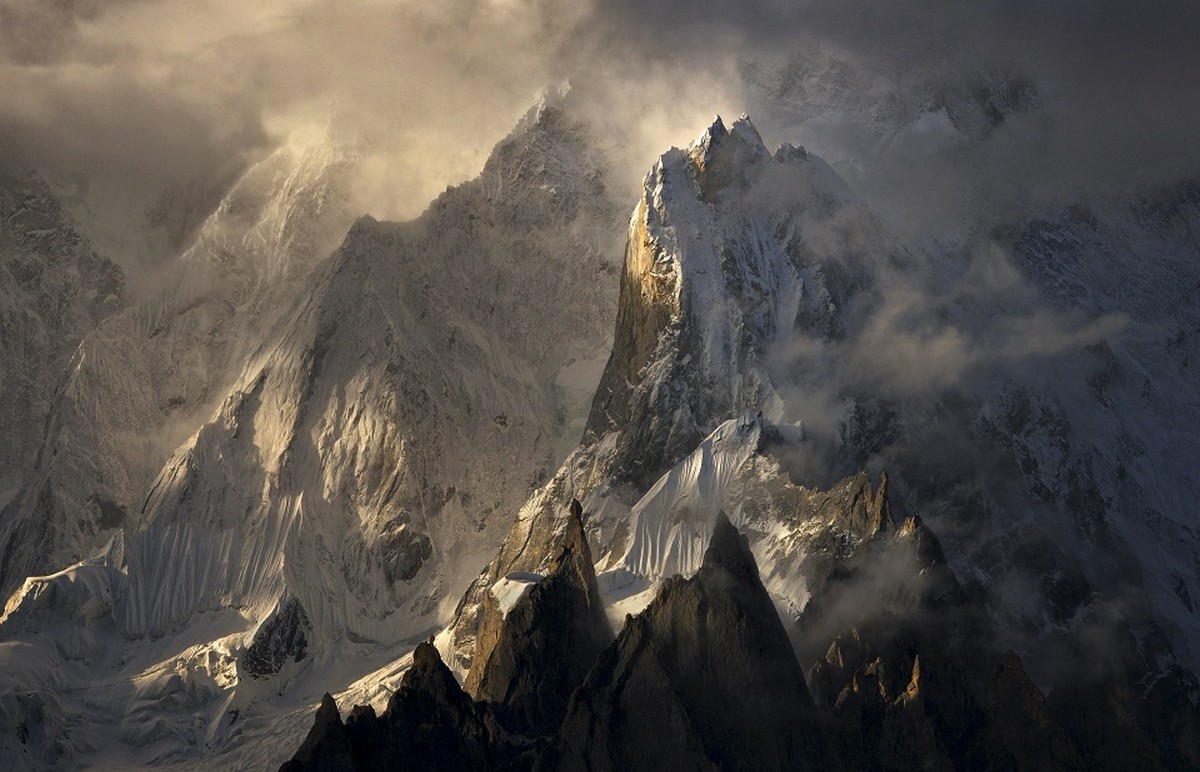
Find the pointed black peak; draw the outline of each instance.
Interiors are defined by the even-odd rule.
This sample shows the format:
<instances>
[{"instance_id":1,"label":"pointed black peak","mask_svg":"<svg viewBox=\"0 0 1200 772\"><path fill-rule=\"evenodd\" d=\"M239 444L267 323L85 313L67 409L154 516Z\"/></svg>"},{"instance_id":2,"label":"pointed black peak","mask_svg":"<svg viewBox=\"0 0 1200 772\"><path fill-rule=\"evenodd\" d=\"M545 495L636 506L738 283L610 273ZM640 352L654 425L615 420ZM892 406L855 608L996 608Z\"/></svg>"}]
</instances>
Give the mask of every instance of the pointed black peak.
<instances>
[{"instance_id":1,"label":"pointed black peak","mask_svg":"<svg viewBox=\"0 0 1200 772\"><path fill-rule=\"evenodd\" d=\"M919 561L922 568L946 564L945 554L938 538L917 513L904 520L897 533L898 537L913 544Z\"/></svg>"},{"instance_id":2,"label":"pointed black peak","mask_svg":"<svg viewBox=\"0 0 1200 772\"><path fill-rule=\"evenodd\" d=\"M591 558L584 529L584 522L585 514L580 503L577 499L572 499L569 508L569 513L562 531L561 550L553 565L555 571L572 555L582 555L590 565Z\"/></svg>"},{"instance_id":3,"label":"pointed black peak","mask_svg":"<svg viewBox=\"0 0 1200 772\"><path fill-rule=\"evenodd\" d=\"M439 652L433 644L428 641L422 641L413 652L413 664L412 669L422 671L436 671L444 666L441 660Z\"/></svg>"},{"instance_id":4,"label":"pointed black peak","mask_svg":"<svg viewBox=\"0 0 1200 772\"><path fill-rule=\"evenodd\" d=\"M707 140L711 143L721 141L719 140L729 135L729 133L720 115L716 115L710 125L705 131L701 138L701 142Z\"/></svg>"},{"instance_id":5,"label":"pointed black peak","mask_svg":"<svg viewBox=\"0 0 1200 772\"><path fill-rule=\"evenodd\" d=\"M712 535L704 557L701 573L710 573L717 570L724 571L733 577L755 583L759 582L758 569L747 539L730 521L723 510L717 516Z\"/></svg>"},{"instance_id":6,"label":"pointed black peak","mask_svg":"<svg viewBox=\"0 0 1200 772\"><path fill-rule=\"evenodd\" d=\"M734 544L747 541L745 539L731 522L724 510L718 512L714 525L713 534L709 549L711 550L719 544L723 546L727 542Z\"/></svg>"},{"instance_id":7,"label":"pointed black peak","mask_svg":"<svg viewBox=\"0 0 1200 772\"><path fill-rule=\"evenodd\" d=\"M353 770L350 751L350 742L335 701L329 693L325 693L315 716L313 725L299 749L290 761L286 762L281 768L281 772L304 772L308 770Z\"/></svg>"},{"instance_id":8,"label":"pointed black peak","mask_svg":"<svg viewBox=\"0 0 1200 772\"><path fill-rule=\"evenodd\" d=\"M996 668L994 678L1004 671L1011 671L1019 674L1024 678L1025 672L1022 660L1010 647L1002 655L999 663Z\"/></svg>"},{"instance_id":9,"label":"pointed black peak","mask_svg":"<svg viewBox=\"0 0 1200 772\"><path fill-rule=\"evenodd\" d=\"M433 644L425 641L417 646L413 653L412 667L404 674L399 688L389 700L388 711L392 712L407 696L418 692L442 703L457 703L466 698L453 674L443 662L437 649Z\"/></svg>"},{"instance_id":10,"label":"pointed black peak","mask_svg":"<svg viewBox=\"0 0 1200 772\"><path fill-rule=\"evenodd\" d=\"M330 693L326 692L322 698L315 717L317 725L322 725L336 721L340 723L341 717L336 702Z\"/></svg>"},{"instance_id":11,"label":"pointed black peak","mask_svg":"<svg viewBox=\"0 0 1200 772\"><path fill-rule=\"evenodd\" d=\"M702 166L707 166L713 159L717 152L746 160L759 158L769 155L761 136L747 115L743 114L728 129L720 116L716 116L711 124L693 144L691 150L693 155Z\"/></svg>"},{"instance_id":12,"label":"pointed black peak","mask_svg":"<svg viewBox=\"0 0 1200 772\"><path fill-rule=\"evenodd\" d=\"M701 169L707 167L711 162L718 149L729 135L728 129L719 115L714 117L713 121L691 145L688 149L688 154Z\"/></svg>"},{"instance_id":13,"label":"pointed black peak","mask_svg":"<svg viewBox=\"0 0 1200 772\"><path fill-rule=\"evenodd\" d=\"M748 542L723 512L718 514L702 567L695 578L674 577L663 583L656 598L639 616L628 620L616 643L603 654L573 696L560 735L568 757L577 757L559 768L620 769L683 769L773 770L829 768L802 671L772 601L760 580Z\"/></svg>"}]
</instances>

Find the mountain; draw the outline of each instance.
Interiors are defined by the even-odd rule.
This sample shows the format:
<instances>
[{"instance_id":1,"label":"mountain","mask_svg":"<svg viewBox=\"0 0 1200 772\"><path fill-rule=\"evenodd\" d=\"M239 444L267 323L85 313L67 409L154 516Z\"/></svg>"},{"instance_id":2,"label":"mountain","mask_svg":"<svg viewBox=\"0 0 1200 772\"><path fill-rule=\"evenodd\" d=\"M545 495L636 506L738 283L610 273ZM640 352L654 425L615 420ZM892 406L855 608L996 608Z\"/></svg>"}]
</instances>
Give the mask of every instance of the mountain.
<instances>
[{"instance_id":1,"label":"mountain","mask_svg":"<svg viewBox=\"0 0 1200 772\"><path fill-rule=\"evenodd\" d=\"M551 560L548 574L509 574L491 588L485 603L495 602L502 619L498 629L480 629L480 638L490 643L488 658L476 660L464 681L464 689L490 704L499 721L511 732L530 736L549 735L557 729L567 712L567 697L583 681L595 658L613 641L582 523L582 509L577 501L572 501L562 536L562 551Z\"/></svg>"},{"instance_id":2,"label":"mountain","mask_svg":"<svg viewBox=\"0 0 1200 772\"><path fill-rule=\"evenodd\" d=\"M0 451L0 508L5 507L18 491L45 432L53 397L83 338L126 303L125 277L115 264L100 255L77 229L48 185L14 148L6 148L0 167L0 291L0 361L5 362L0 378L0 392L5 396L0 411L0 433L7 439ZM0 547L4 565L10 565L17 555Z\"/></svg>"},{"instance_id":3,"label":"mountain","mask_svg":"<svg viewBox=\"0 0 1200 772\"><path fill-rule=\"evenodd\" d=\"M23 580L1 620L14 668L4 691L32 695L5 706L6 724L73 728L55 752L61 760L85 757L104 735L116 735L115 763L184 762L196 752L263 753L243 744L265 721L305 715L309 673L338 674L344 687L397 657L452 611L455 597L500 543L506 517L577 438L608 347L617 287L603 247L618 218L588 128L570 116L568 94L548 93L498 146L478 179L447 191L412 223L348 222L343 184L354 163L354 151L326 142L254 169L215 212L181 262L179 281L99 332L92 367L76 375L60 397L44 474L36 476L4 523L75 522L77 488L94 484L121 507L123 518L92 541L70 538L46 555L33 552L4 567L6 578L83 558L65 570ZM95 716L47 680L56 669L85 703L110 706ZM47 758L23 744L6 748L6 760L36 766ZM182 673L188 696L180 702L168 671ZM145 444L176 432L179 436L145 455ZM510 306L496 303L498 291L523 299ZM285 691L282 718L268 704ZM114 426L133 414L134 432ZM54 642L35 654L36 641Z\"/></svg>"},{"instance_id":4,"label":"mountain","mask_svg":"<svg viewBox=\"0 0 1200 772\"><path fill-rule=\"evenodd\" d=\"M268 330L283 322L284 313L314 269L341 238L349 224L344 187L353 152L328 140L304 147L285 146L246 172L201 228L194 244L166 271L155 294L129 306L89 333L81 342L74 363L55 392L36 461L22 490L5 509L0 539L11 555L0 570L0 588L11 593L27 577L48 573L88 557L121 529L131 532L141 525L145 500L154 479L177 443L201 427L231 388Z\"/></svg>"},{"instance_id":5,"label":"mountain","mask_svg":"<svg viewBox=\"0 0 1200 772\"><path fill-rule=\"evenodd\" d=\"M430 643L422 642L414 652L413 663L382 715L377 716L370 707L356 707L344 724L333 699L326 693L318 712L316 722L296 756L281 767L281 772L304 772L308 770L459 769L497 769L506 759L502 740L489 723L486 711L467 697Z\"/></svg>"},{"instance_id":6,"label":"mountain","mask_svg":"<svg viewBox=\"0 0 1200 772\"><path fill-rule=\"evenodd\" d=\"M500 616L491 590L503 576L540 574L561 545L562 500L580 499L611 620L639 611L677 574L695 574L720 510L744 529L777 609L798 624L792 635L811 683L836 669L841 675L820 687L844 762L872 767L899 753L916 767L1025 768L1144 764L1189 769L1198 758L1190 731L1197 717L1189 619L1162 573L1183 577L1193 541L1179 529L1187 512L1137 519L1129 505L1186 496L1190 477L1174 465L1191 455L1168 441L1162 476L1138 470L1150 442L1134 440L1169 415L1191 415L1174 357L1163 357L1164 322L1189 317L1187 300L1156 316L1143 302L1190 252L1187 223L1195 218L1186 196L1167 197L1162 211L1142 202L1073 224L1070 236L1038 222L990 234L996 265L1012 267L1000 286L976 273L978 244L944 245L933 251L897 241L818 159L788 147L770 155L747 120L728 130L718 121L686 151L672 150L653 168L631 222L613 352L597 392L582 445L521 509L496 559L467 592L450 630L439 640L450 663L465 670L490 655ZM1063 282L1084 264L1073 252L1083 237L1092 248L1107 250L1111 269L1146 255L1137 283L1097 303L1103 280ZM959 340L982 347L946 374L936 358L925 373L910 368ZM1097 740L1116 732L1128 755L1115 755ZM1134 372L1148 373L1140 406L1132 396ZM1037 726L1019 730L1021 713L1039 716ZM1088 303L1061 290L1089 286ZM1078 700L1104 708L1082 713L1070 707ZM915 361L894 358L913 346Z\"/></svg>"},{"instance_id":7,"label":"mountain","mask_svg":"<svg viewBox=\"0 0 1200 772\"><path fill-rule=\"evenodd\" d=\"M613 351L601 379L581 446L523 507L496 560L466 595L452 633L450 661L466 668L474 655L474 630L484 590L510 571L541 573L546 555L552 553L558 502L576 497L590 513L589 530L598 543L597 565L610 571L600 582L622 582L621 566L637 562L641 550L652 550L654 566L637 566L643 578L658 579L677 571L670 545L690 549L693 571L703 550L703 539L693 543L679 532L683 527L703 537L728 479L759 438L755 416L722 422L744 410L779 411L772 376L771 345L799 323L824 335L836 335L836 302L859 285L867 242L888 256L891 246L868 213L859 207L826 164L788 146L771 156L747 119L728 130L719 119L688 151L671 150L652 169L630 223ZM672 525L649 536L651 544L638 544L650 522L666 518ZM873 235L850 239L851 229Z\"/></svg>"},{"instance_id":8,"label":"mountain","mask_svg":"<svg viewBox=\"0 0 1200 772\"><path fill-rule=\"evenodd\" d=\"M702 563L693 577L676 576L661 584L653 601L635 616L627 616L620 636L601 651L590 650L592 663L583 679L559 680L563 662L580 661L587 647L561 647L562 636L588 618L582 607L543 606L544 588L575 572L560 568L522 592L505 617L504 660L522 657L539 665L499 693L499 699L471 701L429 643L419 644L413 663L381 716L368 706L356 706L344 723L332 698L326 694L308 737L283 770L437 768L534 770L605 769L1084 769L1077 747L1011 650L998 656L986 636L986 621L973 612L946 565L936 538L914 517L843 558L831 583L806 610L802 638L818 636L813 618L837 615L852 623L813 664L806 680L791 639L762 581L747 539L720 513ZM523 718L529 692L520 688L530 675L570 700L559 720L536 727ZM908 587L883 590L888 609L861 602L850 613L840 602L865 572ZM1122 757L1153 763L1156 751L1140 734ZM579 524L579 509L573 506L567 522ZM559 636L560 646L546 648L547 636ZM494 589L502 600L510 597L506 586Z\"/></svg>"},{"instance_id":9,"label":"mountain","mask_svg":"<svg viewBox=\"0 0 1200 772\"><path fill-rule=\"evenodd\" d=\"M761 582L747 540L720 514L701 565L694 578L668 580L644 612L628 620L617 641L603 654L573 698L560 734L561 752L557 767L567 769L821 769L831 763L802 673L786 632Z\"/></svg>"},{"instance_id":10,"label":"mountain","mask_svg":"<svg viewBox=\"0 0 1200 772\"><path fill-rule=\"evenodd\" d=\"M534 739L555 733L567 713L567 697L582 683L594 661L613 641L600 601L577 502L573 502L566 520L565 546L546 576L515 575L495 589L505 619L489 660L479 663L467 680L486 698L477 703L461 688L431 642L420 643L399 686L380 716L369 706L355 706L344 723L332 697L326 693L314 724L299 751L281 769L291 772L332 769L454 768L459 769L527 769L546 749Z\"/></svg>"},{"instance_id":11,"label":"mountain","mask_svg":"<svg viewBox=\"0 0 1200 772\"><path fill-rule=\"evenodd\" d=\"M571 94L547 94L498 146L478 179L447 191L412 223L350 222L337 183L355 155L325 144L259 169L260 181L219 208L179 267L179 288L115 315L84 340L84 357L56 398L35 469L0 521L17 560L0 571L14 589L1 620L0 759L17 769L69 763L262 766L357 769L401 761L478 768L738 767L752 757L773 768L956 769L1188 769L1200 767L1195 650L1196 537L1187 506L1194 497L1195 228L1200 214L1192 185L1097 194L962 220L945 240L917 239L879 215L820 157L788 144L771 153L749 119L714 121L689 148L668 150L648 173L629 222L621 274L607 256L623 218L608 186L600 138L576 117ZM1039 96L1002 78L902 105L879 125L915 125L935 114L953 142L987 143L1009 116L1037 108ZM91 494L115 504L103 527L75 528Z\"/></svg>"}]
</instances>

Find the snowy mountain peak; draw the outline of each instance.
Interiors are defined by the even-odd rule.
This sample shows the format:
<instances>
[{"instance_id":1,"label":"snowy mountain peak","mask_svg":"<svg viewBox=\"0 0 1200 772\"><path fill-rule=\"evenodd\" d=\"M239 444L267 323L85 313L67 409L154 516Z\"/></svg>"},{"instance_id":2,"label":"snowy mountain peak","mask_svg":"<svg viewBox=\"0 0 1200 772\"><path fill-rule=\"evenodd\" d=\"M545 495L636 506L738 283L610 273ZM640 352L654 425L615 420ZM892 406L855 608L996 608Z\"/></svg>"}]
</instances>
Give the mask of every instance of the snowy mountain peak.
<instances>
[{"instance_id":1,"label":"snowy mountain peak","mask_svg":"<svg viewBox=\"0 0 1200 772\"><path fill-rule=\"evenodd\" d=\"M767 149L758 131L747 114L743 113L727 128L721 116L717 115L709 127L687 148L690 156L708 158L719 148L724 148L727 142L731 140L754 152L766 153Z\"/></svg>"},{"instance_id":2,"label":"snowy mountain peak","mask_svg":"<svg viewBox=\"0 0 1200 772\"><path fill-rule=\"evenodd\" d=\"M868 248L886 256L888 245L874 238L873 221L848 198L835 174L818 159L795 153L772 159L749 120L740 120L730 132L719 117L688 151L674 149L662 155L648 175L629 226L613 348L594 399L582 445L522 507L496 559L468 591L445 643L448 660L464 669L476 653L489 651L484 633L502 623L489 591L504 576L529 572L543 574L547 559L561 548L562 501L578 498L589 515L587 522L607 587L631 610L648 601L647 584L676 573L692 574L698 569L728 486L759 448L764 422L778 420L783 406L774 384L770 347L799 327L824 337L837 334L842 289L828 285L824 265L848 275Z\"/></svg>"},{"instance_id":3,"label":"snowy mountain peak","mask_svg":"<svg viewBox=\"0 0 1200 772\"><path fill-rule=\"evenodd\" d=\"M689 151L705 151L721 141L724 137L728 136L728 131L720 115L716 115L711 123L692 143L689 147Z\"/></svg>"},{"instance_id":4,"label":"snowy mountain peak","mask_svg":"<svg viewBox=\"0 0 1200 772\"><path fill-rule=\"evenodd\" d=\"M532 105L526 112L515 128L513 134L524 132L540 121L547 112L554 110L562 111L568 110L575 100L574 95L575 89L569 79L558 84L547 85L538 92Z\"/></svg>"},{"instance_id":5,"label":"snowy mountain peak","mask_svg":"<svg viewBox=\"0 0 1200 772\"><path fill-rule=\"evenodd\" d=\"M619 472L645 487L699 443L719 423L743 410L778 415L779 405L767 362L770 346L800 325L822 336L834 335L840 325L838 307L852 288L867 286L866 278L830 284L827 275L855 276L866 253L885 256L890 250L872 217L856 203L836 174L817 158L798 152L770 154L748 118L740 118L729 131L719 117L686 152L666 152L646 178L642 197L630 223L614 349L589 418L589 431L597 438L621 425L631 427L617 442Z\"/></svg>"},{"instance_id":6,"label":"snowy mountain peak","mask_svg":"<svg viewBox=\"0 0 1200 772\"><path fill-rule=\"evenodd\" d=\"M687 153L693 164L703 200L709 201L722 189L735 182L742 181L747 169L769 157L769 153L758 132L747 115L743 115L727 130L719 115L702 135L689 146Z\"/></svg>"},{"instance_id":7,"label":"snowy mountain peak","mask_svg":"<svg viewBox=\"0 0 1200 772\"><path fill-rule=\"evenodd\" d=\"M316 133L296 133L266 158L250 168L235 184L200 229L196 242L183 257L183 261L222 266L254 281L274 281L301 276L318 261L326 257L342 237L350 217L348 210L348 174L362 156L362 144L350 137L339 138L332 128Z\"/></svg>"}]
</instances>

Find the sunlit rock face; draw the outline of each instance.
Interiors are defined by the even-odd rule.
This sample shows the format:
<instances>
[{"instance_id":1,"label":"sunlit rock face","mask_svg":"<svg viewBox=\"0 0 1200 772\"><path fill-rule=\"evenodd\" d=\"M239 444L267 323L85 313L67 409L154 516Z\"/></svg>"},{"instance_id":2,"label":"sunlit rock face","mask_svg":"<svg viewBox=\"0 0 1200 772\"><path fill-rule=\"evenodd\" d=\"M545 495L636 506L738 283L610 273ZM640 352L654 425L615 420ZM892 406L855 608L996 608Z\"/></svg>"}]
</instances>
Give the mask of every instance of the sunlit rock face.
<instances>
[{"instance_id":1,"label":"sunlit rock face","mask_svg":"<svg viewBox=\"0 0 1200 772\"><path fill-rule=\"evenodd\" d=\"M599 654L613 639L596 579L591 554L583 528L581 506L573 500L564 527L561 551L550 561L549 572L507 609L500 600L501 617L495 630L480 630L481 649L488 651L487 657L476 657L463 685L476 699L488 702L499 720L511 732L533 737L555 733L566 714L568 697L581 683ZM495 601L495 587L489 595Z\"/></svg>"}]
</instances>

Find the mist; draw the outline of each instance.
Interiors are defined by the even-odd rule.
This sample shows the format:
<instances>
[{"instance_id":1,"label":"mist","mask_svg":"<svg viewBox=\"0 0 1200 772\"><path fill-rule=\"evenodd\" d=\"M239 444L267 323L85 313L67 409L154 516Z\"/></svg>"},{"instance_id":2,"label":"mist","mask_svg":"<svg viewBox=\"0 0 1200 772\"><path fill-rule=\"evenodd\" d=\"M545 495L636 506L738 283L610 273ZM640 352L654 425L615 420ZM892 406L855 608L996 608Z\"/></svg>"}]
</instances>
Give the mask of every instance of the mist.
<instances>
[{"instance_id":1,"label":"mist","mask_svg":"<svg viewBox=\"0 0 1200 772\"><path fill-rule=\"evenodd\" d=\"M636 183L662 150L689 142L715 114L750 112L769 142L798 141L827 158L891 224L917 234L961 224L964 207L994 211L1075 191L1167 182L1200 172L1200 146L1193 142L1200 56L1194 42L1200 11L1189 2L1155 2L1152 9L1113 2L859 2L635 3L624 0L452 0L434 5L413 2L276 0L251 7L228 0L41 3L34 0L0 0L0 87L6 95L0 128L14 136L61 192L84 196L93 216L126 229L161 199L187 190L200 218L238 172L298 131L334 130L369 147L355 191L362 212L384 219L411 219L446 187L476 175L491 149L546 86L569 80L586 95L577 100L613 153L614 181L633 203ZM995 83L1026 83L1019 105L1001 118L966 115ZM794 67L816 63L846 75L835 102L795 75Z\"/></svg>"}]
</instances>

